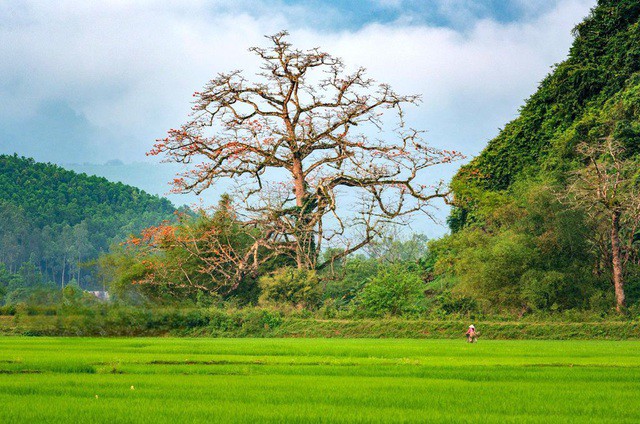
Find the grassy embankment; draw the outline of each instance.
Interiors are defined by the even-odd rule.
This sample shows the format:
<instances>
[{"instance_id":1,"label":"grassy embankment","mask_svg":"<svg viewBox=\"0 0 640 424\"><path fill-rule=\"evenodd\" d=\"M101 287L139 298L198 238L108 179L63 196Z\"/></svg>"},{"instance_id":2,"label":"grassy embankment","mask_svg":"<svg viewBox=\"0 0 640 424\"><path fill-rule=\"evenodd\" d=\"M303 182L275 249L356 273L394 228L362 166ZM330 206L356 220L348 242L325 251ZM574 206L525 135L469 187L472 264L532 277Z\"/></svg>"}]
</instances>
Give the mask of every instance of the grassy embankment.
<instances>
[{"instance_id":1,"label":"grassy embankment","mask_svg":"<svg viewBox=\"0 0 640 424\"><path fill-rule=\"evenodd\" d=\"M175 336L226 337L336 337L359 338L413 338L460 339L469 324L474 323L479 329L483 340L497 340L518 339L522 340L541 339L561 340L580 339L640 340L640 322L636 320L604 319L593 322L582 322L585 318L572 320L548 321L480 319L476 318L439 320L417 319L325 319L285 315L273 310L253 309L229 311L210 309L180 310L107 309L103 314L95 313L88 315L60 315L56 316L20 314L12 316L0 316L0 334L9 335L53 336Z\"/></svg>"},{"instance_id":2,"label":"grassy embankment","mask_svg":"<svg viewBox=\"0 0 640 424\"><path fill-rule=\"evenodd\" d=\"M0 422L106 422L110 423L215 422L426 422L545 423L551 422L640 423L640 342L591 341L587 342L549 341L482 341L474 345L449 340L241 339L176 339L164 338L112 339L0 337Z\"/></svg>"}]
</instances>

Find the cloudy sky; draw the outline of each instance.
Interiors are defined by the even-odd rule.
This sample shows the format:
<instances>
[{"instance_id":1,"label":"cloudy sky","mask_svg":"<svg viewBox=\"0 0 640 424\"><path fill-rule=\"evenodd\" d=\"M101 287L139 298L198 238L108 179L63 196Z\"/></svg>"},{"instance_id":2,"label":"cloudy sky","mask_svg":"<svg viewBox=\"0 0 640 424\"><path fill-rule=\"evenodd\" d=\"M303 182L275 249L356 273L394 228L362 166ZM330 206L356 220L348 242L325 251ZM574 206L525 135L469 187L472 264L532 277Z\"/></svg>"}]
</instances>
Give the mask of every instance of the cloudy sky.
<instances>
[{"instance_id":1,"label":"cloudy sky","mask_svg":"<svg viewBox=\"0 0 640 424\"><path fill-rule=\"evenodd\" d=\"M372 78L389 83L402 94L422 94L424 104L408 113L411 126L427 130L427 141L439 147L459 149L471 157L479 152L506 122L514 118L523 102L532 93L553 64L565 59L572 40L569 30L586 16L596 0L285 0L105 1L61 0L53 2L12 0L0 1L0 153L14 153L60 164L99 163L117 159L127 164L149 160L145 155L156 138L163 137L167 130L184 122L189 110L192 92L198 90L218 72L236 69L255 70L256 62L246 49L266 43L263 35L289 29L292 43L301 48L319 47L344 59L348 65L367 67ZM156 184L142 187L160 193L167 190L163 180ZM433 178L448 178L456 168L440 170ZM135 177L122 177L126 182L135 183ZM118 167L126 175L127 166ZM109 177L117 179L117 170Z\"/></svg>"}]
</instances>

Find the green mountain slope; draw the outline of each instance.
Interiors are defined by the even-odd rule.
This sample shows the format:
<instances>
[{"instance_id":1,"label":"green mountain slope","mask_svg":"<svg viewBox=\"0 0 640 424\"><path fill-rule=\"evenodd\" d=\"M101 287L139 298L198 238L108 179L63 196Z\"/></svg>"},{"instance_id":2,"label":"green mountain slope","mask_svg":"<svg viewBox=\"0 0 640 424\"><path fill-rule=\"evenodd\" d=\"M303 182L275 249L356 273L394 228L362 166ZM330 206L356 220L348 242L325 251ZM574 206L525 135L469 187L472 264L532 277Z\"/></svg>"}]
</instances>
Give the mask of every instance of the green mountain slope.
<instances>
[{"instance_id":1,"label":"green mountain slope","mask_svg":"<svg viewBox=\"0 0 640 424\"><path fill-rule=\"evenodd\" d=\"M480 309L514 311L584 309L608 311L614 303L614 282L624 280L628 304L640 304L640 234L636 225L640 216L626 204L635 202L634 194L640 187L640 0L601 0L587 18L574 29L575 39L566 61L557 65L521 109L519 117L507 124L479 155L457 173L452 182L455 205L448 220L452 234L431 245L434 279L457 301L473 299ZM594 161L612 173L614 158L624 162L625 189L605 202L596 197L607 190L585 190L585 177L595 170ZM597 156L585 156L585 149L600 149L613 141L620 147L620 154L601 153ZM619 310L622 303L615 289L615 303ZM619 241L614 244L613 227ZM618 216L612 222L614 208ZM614 261L617 254L623 261Z\"/></svg>"},{"instance_id":2,"label":"green mountain slope","mask_svg":"<svg viewBox=\"0 0 640 424\"><path fill-rule=\"evenodd\" d=\"M577 143L596 136L613 135L632 149L640 152L640 106L640 23L640 3L636 0L601 0L589 17L574 29L575 39L567 60L556 66L554 72L544 79L536 93L528 99L518 118L506 125L497 137L491 141L481 154L459 172L454 181L454 186L460 198L465 198L468 183L484 190L498 191L507 189L518 180L544 173L561 172L571 166L572 152ZM474 215L472 206L467 212Z\"/></svg>"},{"instance_id":3,"label":"green mountain slope","mask_svg":"<svg viewBox=\"0 0 640 424\"><path fill-rule=\"evenodd\" d=\"M147 194L139 189L119 183L113 183L103 178L78 174L55 165L41 163L14 155L0 155L0 261L10 271L16 272L23 264L28 262L40 269L46 278L63 285L73 278L89 284L95 279L88 270L83 273L79 264L95 258L112 244L123 240L129 235L147 227L172 218L175 208L168 200Z\"/></svg>"}]
</instances>

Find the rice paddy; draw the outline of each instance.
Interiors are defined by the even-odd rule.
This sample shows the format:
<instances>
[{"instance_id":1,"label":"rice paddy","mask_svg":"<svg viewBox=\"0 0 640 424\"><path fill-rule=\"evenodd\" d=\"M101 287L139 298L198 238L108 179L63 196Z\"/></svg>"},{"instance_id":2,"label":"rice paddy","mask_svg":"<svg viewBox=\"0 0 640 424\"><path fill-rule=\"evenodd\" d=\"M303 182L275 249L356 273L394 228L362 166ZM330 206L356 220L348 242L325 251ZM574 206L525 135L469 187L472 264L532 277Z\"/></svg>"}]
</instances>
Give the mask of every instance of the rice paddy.
<instances>
[{"instance_id":1,"label":"rice paddy","mask_svg":"<svg viewBox=\"0 0 640 424\"><path fill-rule=\"evenodd\" d=\"M551 422L640 423L640 341L482 341L472 346L461 340L355 339L296 339L48 338L0 337L0 423L79 422L87 423L280 422L436 422L547 423Z\"/></svg>"}]
</instances>

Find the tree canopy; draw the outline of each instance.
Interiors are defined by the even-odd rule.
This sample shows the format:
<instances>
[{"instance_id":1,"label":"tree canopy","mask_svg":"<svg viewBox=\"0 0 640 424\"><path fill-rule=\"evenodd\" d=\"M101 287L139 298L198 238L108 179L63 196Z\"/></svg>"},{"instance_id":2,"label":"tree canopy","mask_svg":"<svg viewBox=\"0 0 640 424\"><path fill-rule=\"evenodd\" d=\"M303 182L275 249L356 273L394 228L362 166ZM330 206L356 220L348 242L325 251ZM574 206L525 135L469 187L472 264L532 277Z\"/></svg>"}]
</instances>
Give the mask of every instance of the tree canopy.
<instances>
[{"instance_id":1,"label":"tree canopy","mask_svg":"<svg viewBox=\"0 0 640 424\"><path fill-rule=\"evenodd\" d=\"M299 269L321 268L327 263L354 252L371 242L386 224L419 211L428 211L432 200L447 195L442 185L430 186L424 172L434 165L450 162L462 156L457 152L436 149L425 144L420 132L404 125L402 107L419 102L419 96L397 94L388 84L379 84L367 77L363 67L348 74L342 61L316 48L304 51L294 48L288 41L286 31L267 37L271 44L268 48L255 47L250 50L260 58L262 69L253 82L240 71L219 74L196 94L191 119L179 128L170 130L169 136L156 144L151 154L164 155L165 159L190 165L191 170L175 180L175 190L200 192L225 179L231 179L238 186L232 197L239 204L238 211L245 224L258 229L253 249L264 248L293 256ZM318 263L319 253L324 247L341 247L340 251L323 263ZM395 114L395 123L389 123L388 114Z\"/></svg>"}]
</instances>

